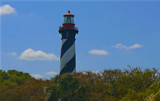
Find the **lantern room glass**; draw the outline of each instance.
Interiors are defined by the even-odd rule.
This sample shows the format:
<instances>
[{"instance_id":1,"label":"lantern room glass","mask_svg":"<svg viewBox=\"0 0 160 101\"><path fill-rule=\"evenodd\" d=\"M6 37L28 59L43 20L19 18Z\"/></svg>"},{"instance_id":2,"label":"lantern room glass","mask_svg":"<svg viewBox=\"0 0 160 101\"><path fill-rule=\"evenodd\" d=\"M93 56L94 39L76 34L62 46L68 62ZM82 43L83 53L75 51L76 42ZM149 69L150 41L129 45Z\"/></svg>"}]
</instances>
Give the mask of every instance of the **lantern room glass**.
<instances>
[{"instance_id":1,"label":"lantern room glass","mask_svg":"<svg viewBox=\"0 0 160 101\"><path fill-rule=\"evenodd\" d=\"M70 16L65 16L64 19L64 23L74 23L74 17Z\"/></svg>"}]
</instances>

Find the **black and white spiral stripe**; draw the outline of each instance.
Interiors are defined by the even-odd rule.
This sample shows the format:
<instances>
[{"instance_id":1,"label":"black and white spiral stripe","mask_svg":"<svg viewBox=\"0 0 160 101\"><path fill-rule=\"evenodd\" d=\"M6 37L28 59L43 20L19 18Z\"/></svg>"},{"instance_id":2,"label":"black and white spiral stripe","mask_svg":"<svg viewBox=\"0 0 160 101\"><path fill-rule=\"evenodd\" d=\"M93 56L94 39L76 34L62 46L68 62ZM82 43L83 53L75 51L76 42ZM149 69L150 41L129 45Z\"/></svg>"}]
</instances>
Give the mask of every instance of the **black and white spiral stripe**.
<instances>
[{"instance_id":1,"label":"black and white spiral stripe","mask_svg":"<svg viewBox=\"0 0 160 101\"><path fill-rule=\"evenodd\" d=\"M62 38L61 54L60 65L60 75L64 74L65 73L71 73L77 70L75 70L76 65L75 60L75 38L73 37L69 37L71 38Z\"/></svg>"}]
</instances>

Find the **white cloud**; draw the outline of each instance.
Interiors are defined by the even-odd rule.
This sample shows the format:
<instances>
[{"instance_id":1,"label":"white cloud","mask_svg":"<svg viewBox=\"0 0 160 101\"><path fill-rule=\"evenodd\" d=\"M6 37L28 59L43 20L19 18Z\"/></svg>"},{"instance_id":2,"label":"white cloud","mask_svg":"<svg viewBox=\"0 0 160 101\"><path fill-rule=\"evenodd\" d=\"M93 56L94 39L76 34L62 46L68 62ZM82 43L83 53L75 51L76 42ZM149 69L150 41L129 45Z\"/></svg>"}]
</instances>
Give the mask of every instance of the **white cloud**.
<instances>
[{"instance_id":1,"label":"white cloud","mask_svg":"<svg viewBox=\"0 0 160 101\"><path fill-rule=\"evenodd\" d=\"M132 49L141 48L142 46L143 45L135 44L127 48Z\"/></svg>"},{"instance_id":2,"label":"white cloud","mask_svg":"<svg viewBox=\"0 0 160 101\"><path fill-rule=\"evenodd\" d=\"M24 51L19 58L19 59L24 60L32 61L37 60L59 60L59 58L54 54L48 54L40 50L36 51L35 51L31 49L28 49Z\"/></svg>"},{"instance_id":3,"label":"white cloud","mask_svg":"<svg viewBox=\"0 0 160 101\"><path fill-rule=\"evenodd\" d=\"M127 46L119 43L120 44L118 44L112 47L119 49L124 49L128 50L140 48L143 46L139 44L135 44L131 46Z\"/></svg>"},{"instance_id":4,"label":"white cloud","mask_svg":"<svg viewBox=\"0 0 160 101\"><path fill-rule=\"evenodd\" d=\"M9 53L9 55L13 56L17 56L17 53L15 52L11 52L13 53Z\"/></svg>"},{"instance_id":5,"label":"white cloud","mask_svg":"<svg viewBox=\"0 0 160 101\"><path fill-rule=\"evenodd\" d=\"M104 50L100 50L94 49L88 52L91 54L98 55L107 55L110 54L106 51Z\"/></svg>"},{"instance_id":6,"label":"white cloud","mask_svg":"<svg viewBox=\"0 0 160 101\"><path fill-rule=\"evenodd\" d=\"M38 74L31 74L32 77L36 79L42 79L44 77L42 75Z\"/></svg>"},{"instance_id":7,"label":"white cloud","mask_svg":"<svg viewBox=\"0 0 160 101\"><path fill-rule=\"evenodd\" d=\"M128 47L122 44L118 44L112 47L115 47L113 48L124 49L128 49Z\"/></svg>"},{"instance_id":8,"label":"white cloud","mask_svg":"<svg viewBox=\"0 0 160 101\"><path fill-rule=\"evenodd\" d=\"M57 72L51 71L46 73L44 74L46 75L57 75Z\"/></svg>"},{"instance_id":9,"label":"white cloud","mask_svg":"<svg viewBox=\"0 0 160 101\"><path fill-rule=\"evenodd\" d=\"M5 4L7 5L0 6L0 15L5 15L12 14L16 14L15 8L11 7L12 6Z\"/></svg>"}]
</instances>

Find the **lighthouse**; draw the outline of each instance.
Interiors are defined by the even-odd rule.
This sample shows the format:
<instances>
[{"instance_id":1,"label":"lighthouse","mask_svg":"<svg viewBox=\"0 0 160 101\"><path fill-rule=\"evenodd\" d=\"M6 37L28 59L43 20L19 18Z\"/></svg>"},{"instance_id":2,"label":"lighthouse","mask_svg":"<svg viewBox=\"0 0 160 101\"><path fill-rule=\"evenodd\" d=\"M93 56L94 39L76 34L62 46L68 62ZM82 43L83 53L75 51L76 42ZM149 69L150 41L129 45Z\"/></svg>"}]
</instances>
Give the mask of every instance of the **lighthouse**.
<instances>
[{"instance_id":1,"label":"lighthouse","mask_svg":"<svg viewBox=\"0 0 160 101\"><path fill-rule=\"evenodd\" d=\"M71 73L76 71L76 60L75 45L75 37L77 33L78 35L78 28L75 27L74 20L74 15L69 12L71 11L68 11L68 13L64 15L64 21L62 25L62 26L59 27L59 33L60 33L62 37L61 38L61 49L60 64L60 72L59 74L61 75L65 73Z\"/></svg>"}]
</instances>

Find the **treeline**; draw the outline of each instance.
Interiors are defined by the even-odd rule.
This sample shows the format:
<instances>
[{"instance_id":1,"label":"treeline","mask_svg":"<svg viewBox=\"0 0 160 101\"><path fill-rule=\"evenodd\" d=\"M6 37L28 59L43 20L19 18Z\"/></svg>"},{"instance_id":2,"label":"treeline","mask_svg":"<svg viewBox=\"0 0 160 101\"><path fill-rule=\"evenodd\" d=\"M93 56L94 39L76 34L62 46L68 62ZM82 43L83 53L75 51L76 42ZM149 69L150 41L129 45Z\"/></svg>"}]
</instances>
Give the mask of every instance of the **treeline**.
<instances>
[{"instance_id":1,"label":"treeline","mask_svg":"<svg viewBox=\"0 0 160 101\"><path fill-rule=\"evenodd\" d=\"M160 75L156 69L155 68L142 70L141 68L128 68L130 69L118 70L120 69L110 70L105 70L102 72L79 72L71 74L65 74L60 76L58 75L53 78L49 80L37 80L31 77L28 73L24 73L13 70L10 70L6 72L1 70L0 71L0 101L160 101Z\"/></svg>"},{"instance_id":2,"label":"treeline","mask_svg":"<svg viewBox=\"0 0 160 101\"><path fill-rule=\"evenodd\" d=\"M37 80L33 78L27 73L19 72L15 70L8 70L7 72L0 70L0 101L44 101L45 97L45 95L43 91L44 87L49 85L49 81L47 80Z\"/></svg>"}]
</instances>

